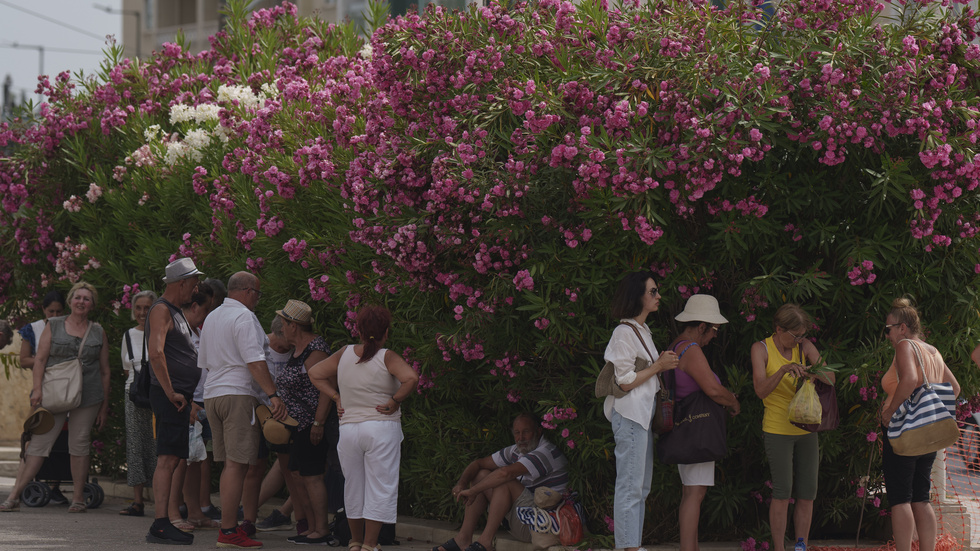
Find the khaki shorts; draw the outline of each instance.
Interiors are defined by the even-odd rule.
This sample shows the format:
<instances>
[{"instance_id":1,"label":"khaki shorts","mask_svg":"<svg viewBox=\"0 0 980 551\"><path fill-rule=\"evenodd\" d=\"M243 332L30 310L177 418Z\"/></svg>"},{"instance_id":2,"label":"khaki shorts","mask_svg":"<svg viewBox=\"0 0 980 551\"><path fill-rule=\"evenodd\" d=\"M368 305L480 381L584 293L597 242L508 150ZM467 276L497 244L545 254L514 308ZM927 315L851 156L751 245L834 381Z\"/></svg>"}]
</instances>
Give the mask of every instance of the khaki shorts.
<instances>
[{"instance_id":1,"label":"khaki shorts","mask_svg":"<svg viewBox=\"0 0 980 551\"><path fill-rule=\"evenodd\" d=\"M518 507L534 507L534 493L526 488L520 494L510 510L505 517L508 522L509 531L518 541L531 542L531 529L529 525L523 523L518 517L516 511Z\"/></svg>"},{"instance_id":2,"label":"khaki shorts","mask_svg":"<svg viewBox=\"0 0 980 551\"><path fill-rule=\"evenodd\" d=\"M258 456L261 433L254 414L254 409L259 402L255 397L240 395L229 395L205 399L205 410L212 429L212 437L214 458L217 462L229 460L240 464L255 464L259 461Z\"/></svg>"},{"instance_id":3,"label":"khaki shorts","mask_svg":"<svg viewBox=\"0 0 980 551\"><path fill-rule=\"evenodd\" d=\"M27 446L25 455L48 457L57 439L61 433L67 416L68 424L68 441L69 455L76 456L86 456L90 455L91 435L91 430L102 404L100 402L94 405L65 412L54 414L54 427L47 433L33 436Z\"/></svg>"}]
</instances>

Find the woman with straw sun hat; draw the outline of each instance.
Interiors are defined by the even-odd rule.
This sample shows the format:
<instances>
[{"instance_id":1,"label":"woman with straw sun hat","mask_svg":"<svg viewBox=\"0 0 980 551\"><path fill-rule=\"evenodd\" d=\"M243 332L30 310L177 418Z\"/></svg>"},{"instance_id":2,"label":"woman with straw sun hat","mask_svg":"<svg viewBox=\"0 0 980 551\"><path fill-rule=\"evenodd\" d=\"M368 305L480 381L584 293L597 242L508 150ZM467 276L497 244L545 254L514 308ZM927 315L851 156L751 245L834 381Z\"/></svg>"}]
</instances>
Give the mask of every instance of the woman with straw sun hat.
<instances>
[{"instance_id":1,"label":"woman with straw sun hat","mask_svg":"<svg viewBox=\"0 0 980 551\"><path fill-rule=\"evenodd\" d=\"M696 294L689 298L683 311L674 318L679 322L680 333L667 349L678 353L680 360L674 373L675 381L675 399L678 401L700 390L715 402L729 409L732 415L740 413L740 404L736 396L721 384L719 377L713 372L702 349L716 337L722 325L729 322L720 312L718 301L712 295ZM709 486L713 486L715 461L678 465L682 483L682 495L679 513L680 543L681 551L698 551L698 528L701 504Z\"/></svg>"}]
</instances>

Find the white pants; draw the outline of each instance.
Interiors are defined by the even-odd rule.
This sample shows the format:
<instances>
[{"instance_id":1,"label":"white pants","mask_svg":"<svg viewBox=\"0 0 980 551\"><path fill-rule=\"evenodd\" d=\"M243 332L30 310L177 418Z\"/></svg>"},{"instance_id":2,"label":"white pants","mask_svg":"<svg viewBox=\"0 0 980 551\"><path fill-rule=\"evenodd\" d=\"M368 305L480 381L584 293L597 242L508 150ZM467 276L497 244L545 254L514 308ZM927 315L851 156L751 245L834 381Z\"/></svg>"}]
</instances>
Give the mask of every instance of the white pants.
<instances>
[{"instance_id":1,"label":"white pants","mask_svg":"<svg viewBox=\"0 0 980 551\"><path fill-rule=\"evenodd\" d=\"M364 421L355 423L341 424L337 451L345 479L344 502L347 517L353 519L364 519L388 523L396 523L400 459L401 454L400 445L403 439L400 421Z\"/></svg>"}]
</instances>

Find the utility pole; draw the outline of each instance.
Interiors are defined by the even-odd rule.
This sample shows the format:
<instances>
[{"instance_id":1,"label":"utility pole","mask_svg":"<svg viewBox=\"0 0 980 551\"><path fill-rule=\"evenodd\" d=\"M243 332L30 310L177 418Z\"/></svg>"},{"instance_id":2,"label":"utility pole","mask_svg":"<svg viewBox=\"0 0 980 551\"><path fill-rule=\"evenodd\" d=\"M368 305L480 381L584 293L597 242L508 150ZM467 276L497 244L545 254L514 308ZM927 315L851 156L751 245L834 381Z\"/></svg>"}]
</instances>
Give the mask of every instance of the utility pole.
<instances>
[{"instance_id":1,"label":"utility pole","mask_svg":"<svg viewBox=\"0 0 980 551\"><path fill-rule=\"evenodd\" d=\"M126 16L134 16L136 19L136 58L141 59L141 44L143 39L141 21L141 12L137 10L116 9L111 7L98 4L93 4L94 8L113 14L120 14Z\"/></svg>"}]
</instances>

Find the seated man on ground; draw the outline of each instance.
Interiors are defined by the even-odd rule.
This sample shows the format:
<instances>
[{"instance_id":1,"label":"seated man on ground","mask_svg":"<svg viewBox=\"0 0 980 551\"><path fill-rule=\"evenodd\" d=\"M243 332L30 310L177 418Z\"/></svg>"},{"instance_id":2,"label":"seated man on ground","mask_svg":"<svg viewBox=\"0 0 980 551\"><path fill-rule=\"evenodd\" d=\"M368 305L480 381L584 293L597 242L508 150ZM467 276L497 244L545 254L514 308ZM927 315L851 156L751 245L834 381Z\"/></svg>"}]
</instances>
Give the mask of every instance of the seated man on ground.
<instances>
[{"instance_id":1,"label":"seated man on ground","mask_svg":"<svg viewBox=\"0 0 980 551\"><path fill-rule=\"evenodd\" d=\"M534 489L544 486L560 492L565 490L568 482L567 460L555 445L542 438L543 432L540 421L534 413L521 413L513 422L513 433L515 444L469 464L452 490L455 499L465 504L464 521L457 535L431 551L460 551L465 547L466 551L488 551L503 520L507 520L511 534L523 542L531 542L531 528L519 521L516 512L517 507L534 507ZM472 537L483 512L487 512L487 523L478 540L474 542Z\"/></svg>"}]
</instances>

